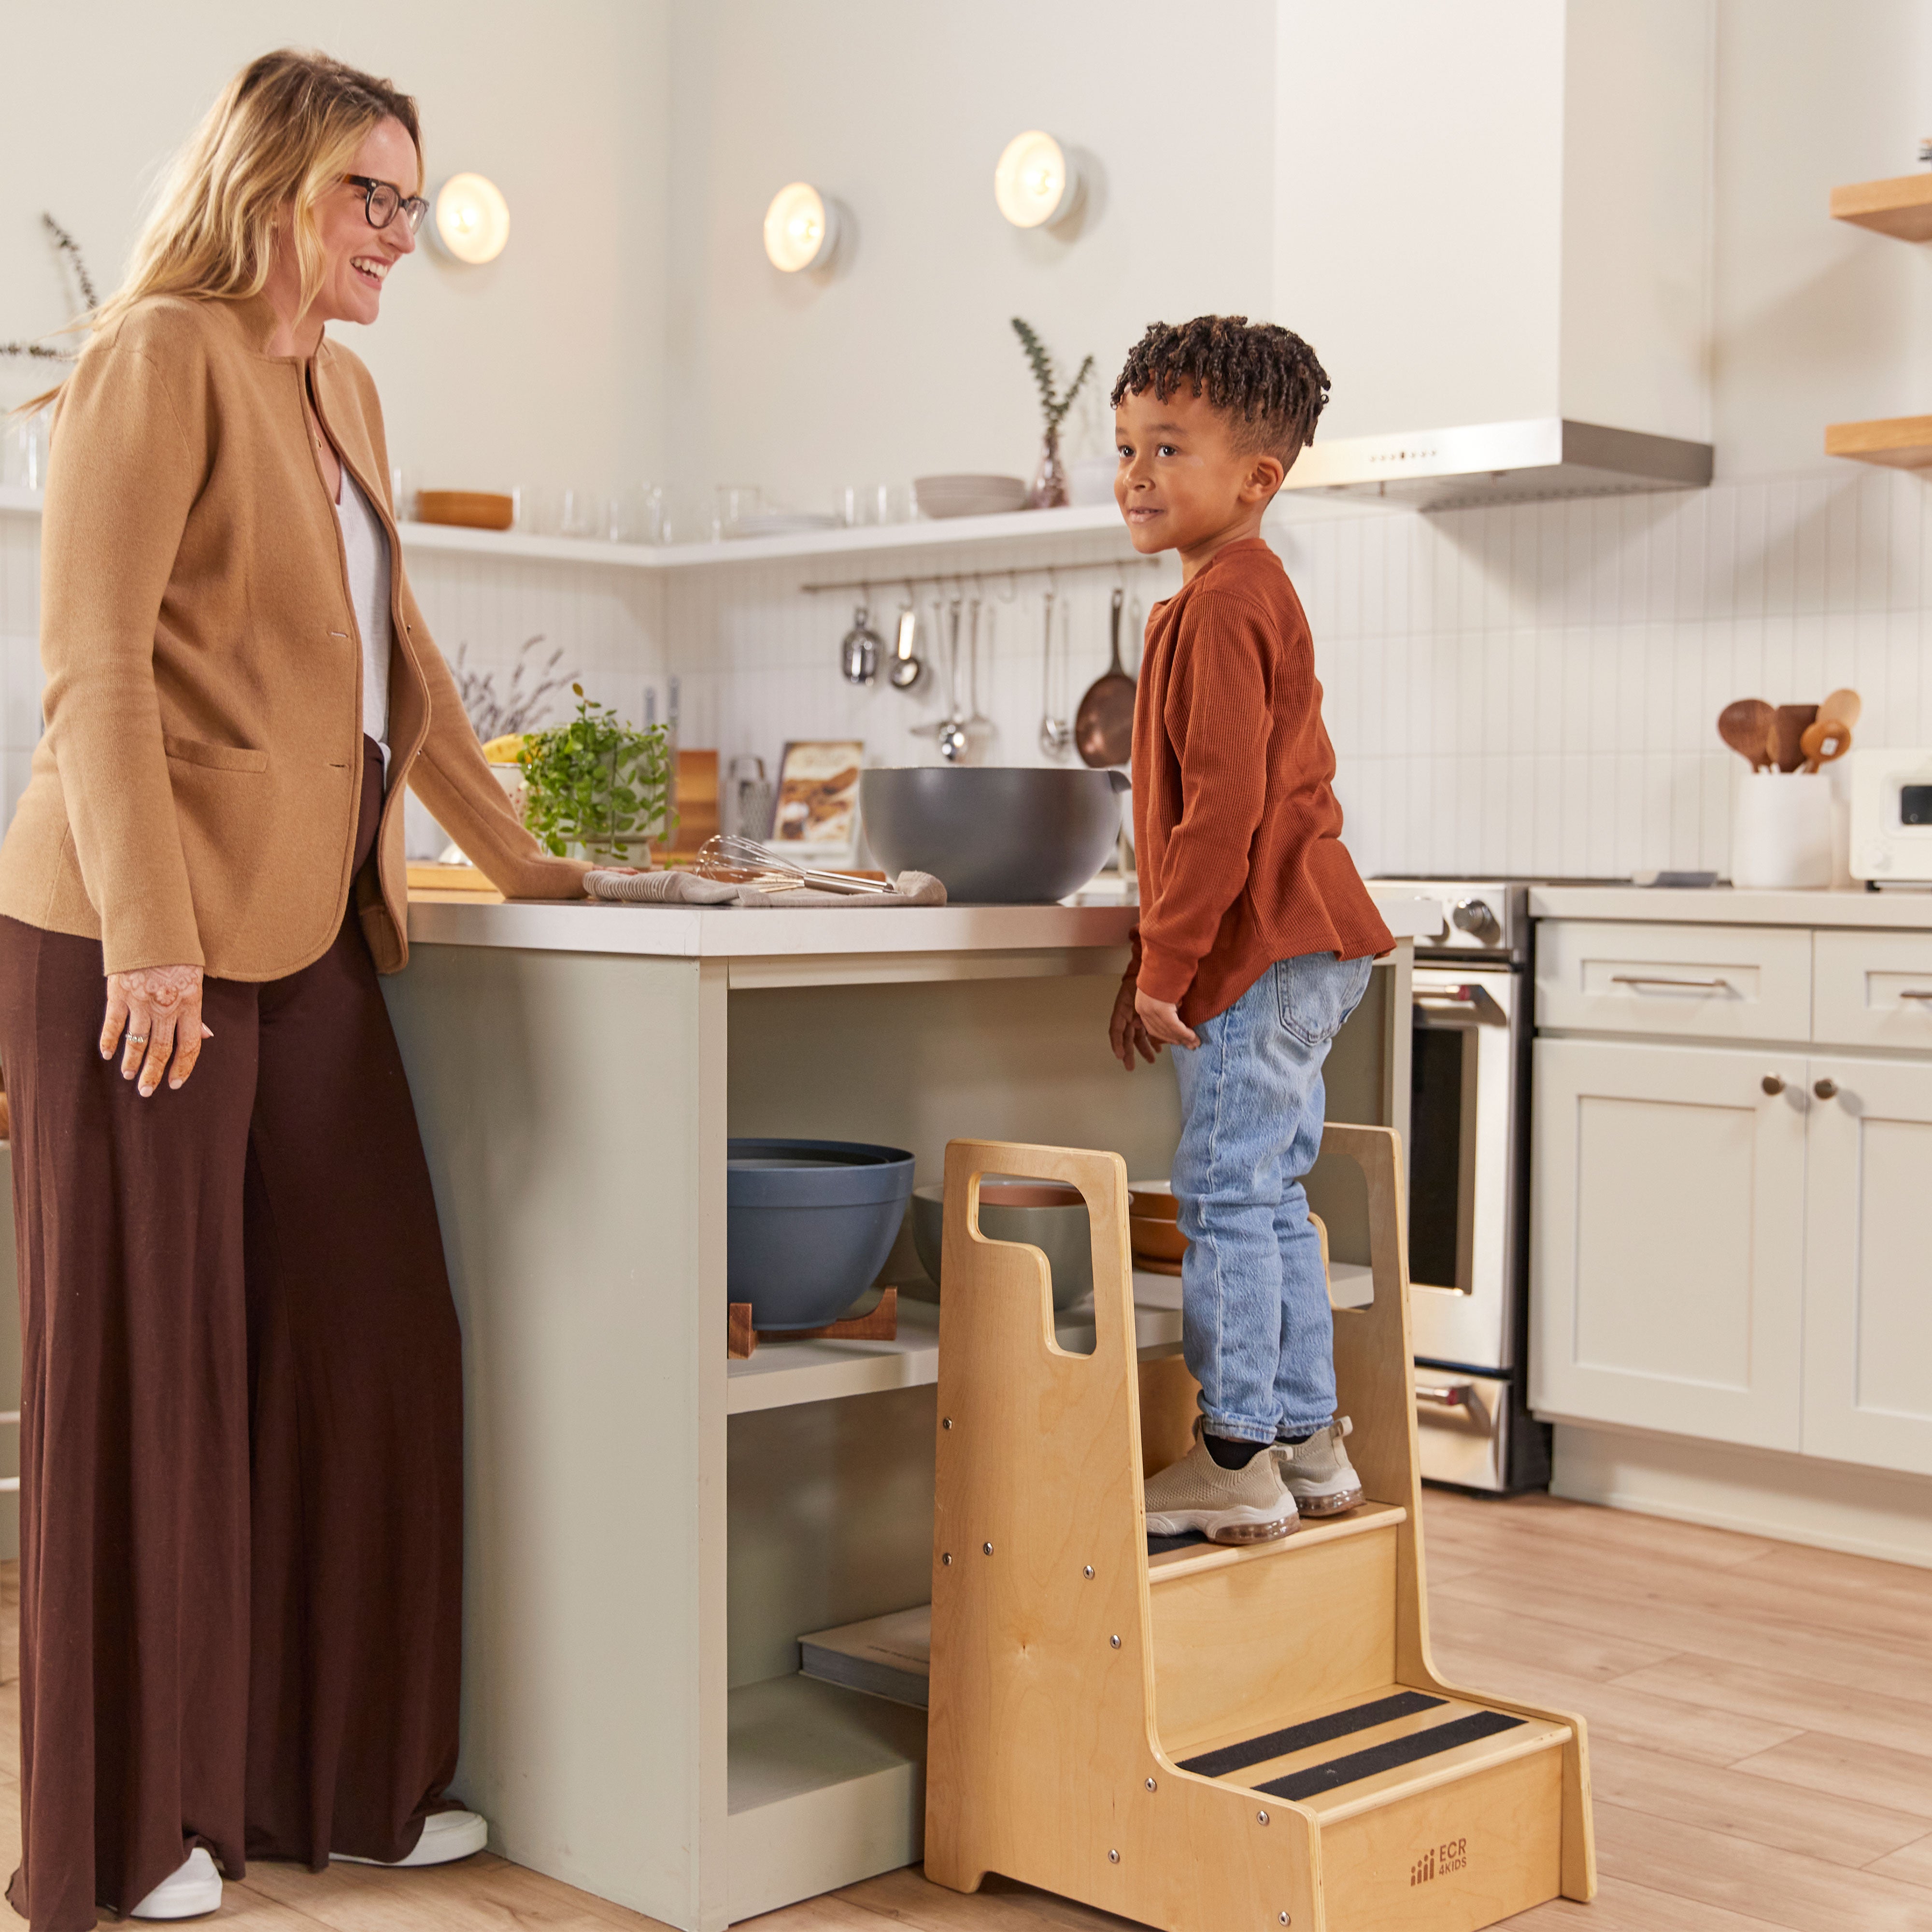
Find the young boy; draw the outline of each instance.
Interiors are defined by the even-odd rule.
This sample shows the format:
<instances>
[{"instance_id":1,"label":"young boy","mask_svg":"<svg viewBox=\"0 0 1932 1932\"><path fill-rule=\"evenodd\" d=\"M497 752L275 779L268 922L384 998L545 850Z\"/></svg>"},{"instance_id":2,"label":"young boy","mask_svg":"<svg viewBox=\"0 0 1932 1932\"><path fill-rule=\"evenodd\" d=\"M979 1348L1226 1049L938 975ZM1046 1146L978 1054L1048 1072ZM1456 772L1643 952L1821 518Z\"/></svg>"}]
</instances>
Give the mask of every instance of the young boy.
<instances>
[{"instance_id":1,"label":"young boy","mask_svg":"<svg viewBox=\"0 0 1932 1932\"><path fill-rule=\"evenodd\" d=\"M1174 1046L1183 1119L1172 1177L1188 1248L1183 1276L1184 1358L1202 1388L1194 1448L1145 1484L1148 1531L1243 1544L1288 1534L1303 1514L1333 1515L1362 1500L1335 1408L1332 1322L1319 1250L1301 1182L1319 1152L1324 1100L1322 1070L1330 1041L1365 993L1373 956L1394 944L1344 846L1308 622L1282 564L1259 536L1262 514L1313 429L1328 394L1327 376L1307 344L1288 331L1233 316L1150 327L1116 382L1117 499L1138 551L1179 550L1183 587L1150 613L1140 671L1132 760L1141 922L1109 1029L1112 1049L1126 1068Z\"/></svg>"}]
</instances>

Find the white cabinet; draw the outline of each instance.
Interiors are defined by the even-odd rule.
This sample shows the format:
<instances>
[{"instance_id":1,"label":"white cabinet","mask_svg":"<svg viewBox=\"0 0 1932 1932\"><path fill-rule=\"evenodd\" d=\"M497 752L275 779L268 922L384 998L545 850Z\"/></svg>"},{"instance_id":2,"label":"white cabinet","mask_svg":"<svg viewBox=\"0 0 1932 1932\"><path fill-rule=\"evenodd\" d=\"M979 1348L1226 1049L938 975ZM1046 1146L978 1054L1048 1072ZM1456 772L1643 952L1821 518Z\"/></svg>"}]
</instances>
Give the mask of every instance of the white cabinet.
<instances>
[{"instance_id":1,"label":"white cabinet","mask_svg":"<svg viewBox=\"0 0 1932 1932\"><path fill-rule=\"evenodd\" d=\"M1543 1414L1774 1449L1869 1467L1932 1475L1932 933L1551 920L1539 928L1532 1198L1531 1404ZM1663 982L1721 977L1732 991L1723 1005L1696 1002L1668 983L1652 1006L1652 975ZM1732 1029L1766 1046L1706 1044L1714 1032Z\"/></svg>"},{"instance_id":2,"label":"white cabinet","mask_svg":"<svg viewBox=\"0 0 1932 1932\"><path fill-rule=\"evenodd\" d=\"M1781 1449L1799 1448L1805 1120L1802 1108L1805 1061L1798 1054L1593 1040L1539 1040L1534 1046L1532 1406L1547 1412Z\"/></svg>"},{"instance_id":3,"label":"white cabinet","mask_svg":"<svg viewBox=\"0 0 1932 1932\"><path fill-rule=\"evenodd\" d=\"M1848 1058L1812 1059L1808 1141L1803 1448L1814 1456L1932 1474L1932 1064Z\"/></svg>"}]
</instances>

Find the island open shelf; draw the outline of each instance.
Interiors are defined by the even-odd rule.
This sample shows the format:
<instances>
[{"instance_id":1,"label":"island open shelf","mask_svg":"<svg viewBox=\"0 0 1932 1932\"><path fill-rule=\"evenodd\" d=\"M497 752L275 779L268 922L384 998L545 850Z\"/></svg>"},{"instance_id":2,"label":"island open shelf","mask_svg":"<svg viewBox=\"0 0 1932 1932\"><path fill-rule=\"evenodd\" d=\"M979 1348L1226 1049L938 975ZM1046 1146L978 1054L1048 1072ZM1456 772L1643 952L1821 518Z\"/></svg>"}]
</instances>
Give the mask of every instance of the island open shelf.
<instances>
[{"instance_id":1,"label":"island open shelf","mask_svg":"<svg viewBox=\"0 0 1932 1932\"><path fill-rule=\"evenodd\" d=\"M798 1676L800 1635L922 1603L930 1594L938 1308L906 1295L894 1342L764 1342L747 1361L727 1360L725 1172L731 1135L872 1140L911 1150L921 1181L938 1179L947 1140L972 1135L1119 1150L1136 1174L1168 1172L1179 1114L1168 1062L1126 1075L1106 1054L1104 1031L1134 912L1111 907L740 910L442 903L412 906L410 967L386 985L424 1135L466 1346L465 1706L457 1790L488 1816L502 1854L671 1925L707 1931L919 1856L923 1718ZM1330 1117L1406 1124L1410 946L1384 961L1330 1060ZM1136 1278L1143 1358L1179 1370L1178 1281L1154 1274ZM1341 1201L1322 1203L1340 1274L1366 1259ZM916 1286L917 1259L904 1238L880 1279ZM1398 933L1426 928L1436 909L1389 906ZM1078 1310L1063 1316L1068 1347L1081 1346Z\"/></svg>"}]
</instances>

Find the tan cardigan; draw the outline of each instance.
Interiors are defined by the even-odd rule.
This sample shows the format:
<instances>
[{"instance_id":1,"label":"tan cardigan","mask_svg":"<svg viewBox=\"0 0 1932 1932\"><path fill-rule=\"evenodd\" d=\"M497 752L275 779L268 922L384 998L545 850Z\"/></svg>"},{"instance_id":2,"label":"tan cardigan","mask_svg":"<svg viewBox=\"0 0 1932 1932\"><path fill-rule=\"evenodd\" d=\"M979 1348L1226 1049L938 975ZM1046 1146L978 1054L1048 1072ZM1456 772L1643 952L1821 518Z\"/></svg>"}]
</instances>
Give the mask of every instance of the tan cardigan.
<instances>
[{"instance_id":1,"label":"tan cardigan","mask_svg":"<svg viewBox=\"0 0 1932 1932\"><path fill-rule=\"evenodd\" d=\"M410 784L461 847L508 896L556 899L579 894L583 866L545 855L518 820L488 765L410 588L390 510L387 450L375 386L357 356L325 339L310 364L265 352L275 318L266 303L153 298L89 344L62 393L54 428L42 537L41 644L46 729L0 856L0 913L38 928L101 940L106 971L198 963L212 976L252 982L282 978L318 958L334 940L350 892L362 766L362 650L339 530L302 407L308 368L325 431L383 522L391 543L390 782L376 847L380 885L364 880L357 911L379 969L397 971L407 958L403 793Z\"/></svg>"}]
</instances>

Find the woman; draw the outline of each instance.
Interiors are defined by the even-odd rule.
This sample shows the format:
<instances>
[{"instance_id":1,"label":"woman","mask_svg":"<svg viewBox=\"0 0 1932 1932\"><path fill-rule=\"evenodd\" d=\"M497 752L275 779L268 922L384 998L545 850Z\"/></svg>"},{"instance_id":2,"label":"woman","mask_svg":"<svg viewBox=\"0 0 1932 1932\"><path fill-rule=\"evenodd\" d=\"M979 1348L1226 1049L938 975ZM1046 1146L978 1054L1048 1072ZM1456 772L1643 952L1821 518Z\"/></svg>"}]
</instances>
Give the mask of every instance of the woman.
<instances>
[{"instance_id":1,"label":"woman","mask_svg":"<svg viewBox=\"0 0 1932 1932\"><path fill-rule=\"evenodd\" d=\"M56 406L41 554L45 733L0 857L0 1050L10 1095L23 1331L21 1650L22 1861L8 1896L37 1932L92 1928L98 1904L152 1918L211 1911L248 1856L428 1863L477 1850L485 1828L444 1796L457 1760L461 1523L460 1346L424 1158L376 976L406 962L402 790L410 783L497 886L514 897L576 897L583 868L544 856L506 807L410 590L389 508L382 415L364 365L322 334L332 320L370 323L424 209L416 109L386 83L320 56L280 52L247 67L194 136Z\"/></svg>"}]
</instances>

